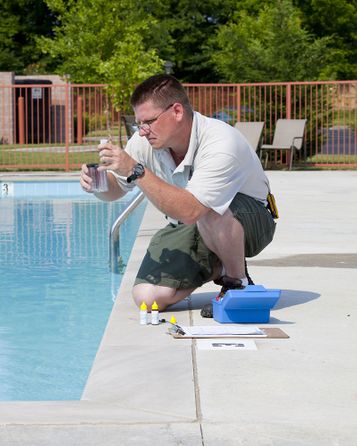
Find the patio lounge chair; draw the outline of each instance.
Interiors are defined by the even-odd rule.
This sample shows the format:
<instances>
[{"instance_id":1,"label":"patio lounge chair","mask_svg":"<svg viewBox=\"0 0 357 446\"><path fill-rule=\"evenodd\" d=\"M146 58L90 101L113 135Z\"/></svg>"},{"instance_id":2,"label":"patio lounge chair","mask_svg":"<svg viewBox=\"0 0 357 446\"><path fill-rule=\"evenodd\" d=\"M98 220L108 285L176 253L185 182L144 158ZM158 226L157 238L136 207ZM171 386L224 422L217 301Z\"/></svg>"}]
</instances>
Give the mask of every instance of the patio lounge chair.
<instances>
[{"instance_id":1,"label":"patio lounge chair","mask_svg":"<svg viewBox=\"0 0 357 446\"><path fill-rule=\"evenodd\" d=\"M121 119L125 127L125 128L127 135L128 140L138 129L135 122L135 116L133 115L123 115L122 114Z\"/></svg>"},{"instance_id":2,"label":"patio lounge chair","mask_svg":"<svg viewBox=\"0 0 357 446\"><path fill-rule=\"evenodd\" d=\"M306 123L306 119L277 119L272 145L264 144L260 147L260 158L262 161L262 155L265 150L266 152L265 166L266 168L269 155L269 153L279 150L285 150L289 156L288 158L289 170L291 170L293 162L294 154L295 149L296 150L300 151L303 145L303 141Z\"/></svg>"},{"instance_id":3,"label":"patio lounge chair","mask_svg":"<svg viewBox=\"0 0 357 446\"><path fill-rule=\"evenodd\" d=\"M264 121L262 122L238 122L233 126L240 131L250 144L255 152L260 148L262 136L264 125Z\"/></svg>"}]
</instances>

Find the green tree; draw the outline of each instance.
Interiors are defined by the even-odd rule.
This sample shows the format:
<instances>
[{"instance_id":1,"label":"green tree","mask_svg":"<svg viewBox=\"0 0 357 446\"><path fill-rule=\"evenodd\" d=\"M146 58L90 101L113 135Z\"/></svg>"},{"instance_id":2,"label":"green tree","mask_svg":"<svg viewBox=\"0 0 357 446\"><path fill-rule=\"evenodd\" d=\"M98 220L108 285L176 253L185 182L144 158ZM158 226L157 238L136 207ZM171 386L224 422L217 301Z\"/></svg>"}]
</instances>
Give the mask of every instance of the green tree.
<instances>
[{"instance_id":1,"label":"green tree","mask_svg":"<svg viewBox=\"0 0 357 446\"><path fill-rule=\"evenodd\" d=\"M356 0L295 0L294 3L302 10L302 21L304 25L309 31L318 37L332 36L329 46L339 50L340 54L343 56L332 62L326 69L326 77L334 76L338 79L357 79L357 5Z\"/></svg>"},{"instance_id":2,"label":"green tree","mask_svg":"<svg viewBox=\"0 0 357 446\"><path fill-rule=\"evenodd\" d=\"M36 37L41 35L50 36L52 32L52 28L55 22L55 18L47 7L46 3L42 0L0 0L0 71L14 71L18 74L32 74L40 71L44 71L46 65L51 68L41 52L36 47L35 41Z\"/></svg>"},{"instance_id":3,"label":"green tree","mask_svg":"<svg viewBox=\"0 0 357 446\"><path fill-rule=\"evenodd\" d=\"M46 0L49 7L57 16L60 22L60 26L54 28L54 38L42 37L38 39L39 47L57 61L57 74L69 74L72 82L81 83L110 83L110 93L116 105L122 109L127 107L129 95L136 84L150 75L163 70L163 61L157 56L157 51L148 45L155 31L156 23L150 14L141 6L142 2L131 0L124 0L108 2L107 0Z\"/></svg>"},{"instance_id":4,"label":"green tree","mask_svg":"<svg viewBox=\"0 0 357 446\"><path fill-rule=\"evenodd\" d=\"M164 45L155 46L163 59L172 61L174 64L173 69L174 75L182 81L191 82L213 82L219 79L212 63L211 56L207 43L211 36L216 33L220 26L226 24L232 11L237 4L237 0L162 0L156 5L151 3L151 12L158 21L161 30L170 36Z\"/></svg>"},{"instance_id":5,"label":"green tree","mask_svg":"<svg viewBox=\"0 0 357 446\"><path fill-rule=\"evenodd\" d=\"M211 41L212 46L217 45L217 50L212 52L212 60L224 81L235 82L255 82L316 80L322 75L325 68L334 56L339 58L339 54L328 47L331 37L315 38L302 27L299 10L293 6L290 0L275 0L272 4L262 7L258 14L249 14L245 11L236 12L231 22L219 28L216 38Z\"/></svg>"}]
</instances>

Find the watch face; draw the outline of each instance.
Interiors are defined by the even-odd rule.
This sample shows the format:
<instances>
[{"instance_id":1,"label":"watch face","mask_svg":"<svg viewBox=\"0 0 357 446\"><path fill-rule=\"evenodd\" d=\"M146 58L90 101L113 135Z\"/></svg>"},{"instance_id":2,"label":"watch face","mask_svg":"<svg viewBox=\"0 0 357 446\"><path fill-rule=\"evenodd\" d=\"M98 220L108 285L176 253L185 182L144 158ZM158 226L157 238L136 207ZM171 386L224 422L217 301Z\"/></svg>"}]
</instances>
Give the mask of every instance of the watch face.
<instances>
[{"instance_id":1,"label":"watch face","mask_svg":"<svg viewBox=\"0 0 357 446\"><path fill-rule=\"evenodd\" d=\"M139 163L137 163L134 167L132 173L128 178L127 176L127 182L130 183L143 176L145 172L145 169L143 165Z\"/></svg>"},{"instance_id":2,"label":"watch face","mask_svg":"<svg viewBox=\"0 0 357 446\"><path fill-rule=\"evenodd\" d=\"M133 172L137 178L141 177L144 173L144 166L141 164L139 163L134 166Z\"/></svg>"}]
</instances>

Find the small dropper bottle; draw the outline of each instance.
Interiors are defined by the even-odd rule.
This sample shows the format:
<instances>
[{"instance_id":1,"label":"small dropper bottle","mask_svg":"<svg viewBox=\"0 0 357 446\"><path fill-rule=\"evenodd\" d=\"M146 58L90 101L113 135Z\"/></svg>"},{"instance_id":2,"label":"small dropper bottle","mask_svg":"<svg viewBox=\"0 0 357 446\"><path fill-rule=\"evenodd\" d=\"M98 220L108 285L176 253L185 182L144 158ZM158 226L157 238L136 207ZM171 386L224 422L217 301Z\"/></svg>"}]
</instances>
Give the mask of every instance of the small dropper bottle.
<instances>
[{"instance_id":1,"label":"small dropper bottle","mask_svg":"<svg viewBox=\"0 0 357 446\"><path fill-rule=\"evenodd\" d=\"M140 306L140 325L147 325L148 321L147 312L147 306L145 302L143 301Z\"/></svg>"},{"instance_id":2,"label":"small dropper bottle","mask_svg":"<svg viewBox=\"0 0 357 446\"><path fill-rule=\"evenodd\" d=\"M154 301L151 308L151 324L154 325L158 325L159 323L159 311L158 305L156 301Z\"/></svg>"}]
</instances>

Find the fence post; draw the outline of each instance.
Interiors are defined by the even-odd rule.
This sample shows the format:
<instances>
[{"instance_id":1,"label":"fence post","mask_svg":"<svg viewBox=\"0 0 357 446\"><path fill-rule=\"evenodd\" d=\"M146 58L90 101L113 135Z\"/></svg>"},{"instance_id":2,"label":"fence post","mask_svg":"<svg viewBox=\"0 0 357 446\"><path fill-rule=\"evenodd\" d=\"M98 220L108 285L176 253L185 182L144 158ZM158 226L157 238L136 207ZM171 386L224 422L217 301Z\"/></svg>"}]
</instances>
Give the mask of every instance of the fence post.
<instances>
[{"instance_id":1,"label":"fence post","mask_svg":"<svg viewBox=\"0 0 357 446\"><path fill-rule=\"evenodd\" d=\"M286 119L291 119L291 85L290 83L286 85Z\"/></svg>"},{"instance_id":2,"label":"fence post","mask_svg":"<svg viewBox=\"0 0 357 446\"><path fill-rule=\"evenodd\" d=\"M290 83L286 85L286 119L291 119L291 85ZM291 150L286 152L286 163L289 167L290 163L290 160L292 155Z\"/></svg>"},{"instance_id":3,"label":"fence post","mask_svg":"<svg viewBox=\"0 0 357 446\"><path fill-rule=\"evenodd\" d=\"M18 143L22 145L26 144L25 143L25 126L24 107L24 99L21 95L18 99L18 121L19 135L19 139Z\"/></svg>"},{"instance_id":4,"label":"fence post","mask_svg":"<svg viewBox=\"0 0 357 446\"><path fill-rule=\"evenodd\" d=\"M65 169L68 173L69 169L69 122L70 118L69 99L69 84L68 79L65 85Z\"/></svg>"},{"instance_id":5,"label":"fence post","mask_svg":"<svg viewBox=\"0 0 357 446\"><path fill-rule=\"evenodd\" d=\"M241 120L241 88L239 84L237 87L237 118L237 122L240 122Z\"/></svg>"},{"instance_id":6,"label":"fence post","mask_svg":"<svg viewBox=\"0 0 357 446\"><path fill-rule=\"evenodd\" d=\"M82 125L83 121L83 101L81 96L78 96L77 101L77 142L78 144L82 144L83 138L83 130Z\"/></svg>"}]
</instances>

